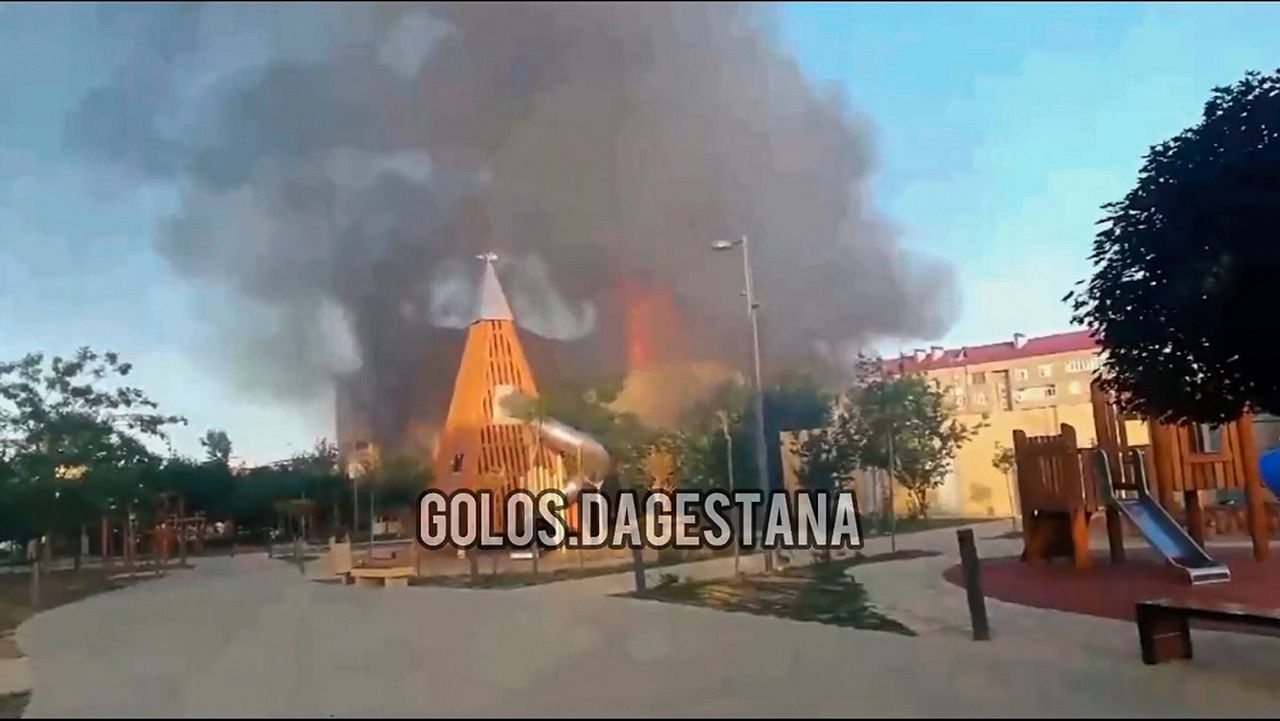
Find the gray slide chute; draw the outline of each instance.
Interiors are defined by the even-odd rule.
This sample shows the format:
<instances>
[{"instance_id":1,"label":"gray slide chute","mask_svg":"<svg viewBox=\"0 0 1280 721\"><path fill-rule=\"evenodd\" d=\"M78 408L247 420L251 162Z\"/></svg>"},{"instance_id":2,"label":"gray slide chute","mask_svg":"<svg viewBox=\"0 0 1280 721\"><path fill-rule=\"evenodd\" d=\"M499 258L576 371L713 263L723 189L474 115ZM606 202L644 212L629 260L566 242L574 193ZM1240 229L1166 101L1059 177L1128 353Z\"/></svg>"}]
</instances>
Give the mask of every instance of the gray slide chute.
<instances>
[{"instance_id":1,"label":"gray slide chute","mask_svg":"<svg viewBox=\"0 0 1280 721\"><path fill-rule=\"evenodd\" d=\"M1150 545L1170 563L1184 571L1192 585L1226 582L1231 580L1230 568L1208 556L1204 548L1194 541L1174 518L1150 496L1146 481L1145 465L1141 449L1132 449L1133 484L1118 490L1114 483L1112 471L1105 452L1099 450L1094 453L1094 461L1100 497L1126 517L1140 532Z\"/></svg>"},{"instance_id":2,"label":"gray slide chute","mask_svg":"<svg viewBox=\"0 0 1280 721\"><path fill-rule=\"evenodd\" d=\"M562 453L573 456L578 460L578 474L566 480L562 489L571 503L583 489L599 487L599 482L591 479L600 477L608 470L611 460L610 455L603 445L591 435L551 418L542 417L528 422L529 426L545 445Z\"/></svg>"}]
</instances>

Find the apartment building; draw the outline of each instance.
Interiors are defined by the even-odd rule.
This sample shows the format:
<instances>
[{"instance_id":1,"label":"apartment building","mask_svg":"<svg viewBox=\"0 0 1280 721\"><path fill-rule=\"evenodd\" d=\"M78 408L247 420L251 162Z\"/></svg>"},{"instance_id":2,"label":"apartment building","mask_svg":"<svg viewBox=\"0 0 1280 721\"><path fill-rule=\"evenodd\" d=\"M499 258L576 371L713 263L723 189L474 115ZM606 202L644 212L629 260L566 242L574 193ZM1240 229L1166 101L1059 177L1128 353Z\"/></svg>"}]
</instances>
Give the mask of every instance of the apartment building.
<instances>
[{"instance_id":1,"label":"apartment building","mask_svg":"<svg viewBox=\"0 0 1280 721\"><path fill-rule=\"evenodd\" d=\"M1101 364L1100 351L1088 330L1033 337L1015 333L1009 341L950 349L936 346L884 360L884 370L890 374L921 373L936 381L954 403L959 421L972 425L984 420L988 425L959 450L953 470L932 501L936 513L972 516L1008 516L1015 507L1016 488L992 464L998 445L1011 446L1013 430L1020 429L1031 435L1056 433L1061 423L1072 424L1082 445L1092 445L1095 437L1089 391L1090 382Z\"/></svg>"}]
</instances>

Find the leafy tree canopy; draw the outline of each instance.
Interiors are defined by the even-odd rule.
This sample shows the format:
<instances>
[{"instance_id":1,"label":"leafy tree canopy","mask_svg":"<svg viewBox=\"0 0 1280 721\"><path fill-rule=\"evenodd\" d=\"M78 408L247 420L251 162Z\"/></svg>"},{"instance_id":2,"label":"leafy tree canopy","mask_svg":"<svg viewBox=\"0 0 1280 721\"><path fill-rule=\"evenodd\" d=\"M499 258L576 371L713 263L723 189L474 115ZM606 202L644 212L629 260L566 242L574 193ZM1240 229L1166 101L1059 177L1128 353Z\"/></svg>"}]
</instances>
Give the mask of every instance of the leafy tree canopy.
<instances>
[{"instance_id":1,"label":"leafy tree canopy","mask_svg":"<svg viewBox=\"0 0 1280 721\"><path fill-rule=\"evenodd\" d=\"M224 430L216 429L209 429L200 440L201 446L205 449L206 461L228 465L232 451L232 444L228 435Z\"/></svg>"},{"instance_id":2,"label":"leafy tree canopy","mask_svg":"<svg viewBox=\"0 0 1280 721\"><path fill-rule=\"evenodd\" d=\"M167 425L186 422L181 417L158 414L156 405L139 389L122 383L132 368L113 352L99 353L84 346L71 358L32 353L18 360L0 363L0 456L3 460L4 505L8 506L0 533L15 538L68 529L93 513L149 495L159 460L145 445L146 438L164 440Z\"/></svg>"},{"instance_id":3,"label":"leafy tree canopy","mask_svg":"<svg viewBox=\"0 0 1280 721\"><path fill-rule=\"evenodd\" d=\"M31 353L16 361L0 363L0 445L11 464L27 477L51 480L57 473L78 472L81 467L109 464L118 465L145 461L152 456L142 441L147 437L164 440L167 425L185 423L184 418L157 413L155 404L140 389L120 383L132 368L113 352L99 353L83 346L70 360L56 355L46 362L44 354Z\"/></svg>"},{"instance_id":4,"label":"leafy tree canopy","mask_svg":"<svg viewBox=\"0 0 1280 721\"><path fill-rule=\"evenodd\" d=\"M1280 336L1280 314L1275 313L1275 284L1280 268L1280 74L1250 73L1233 85L1214 89L1199 123L1150 149L1135 187L1121 201L1109 204L1093 247L1094 274L1085 286L1069 295L1077 320L1095 331L1107 355L1104 386L1116 393L1129 409L1161 421L1218 423L1233 420L1248 408L1280 410L1280 374L1276 373L1275 339Z\"/></svg>"},{"instance_id":5,"label":"leafy tree canopy","mask_svg":"<svg viewBox=\"0 0 1280 721\"><path fill-rule=\"evenodd\" d=\"M922 376L910 375L873 381L851 390L841 407L836 426L846 428L838 439L855 447L858 464L866 468L878 468L889 472L909 494L913 512L918 515L928 515L928 493L942 484L960 447L985 426L985 420L971 426L959 422L949 401L937 384Z\"/></svg>"}]
</instances>

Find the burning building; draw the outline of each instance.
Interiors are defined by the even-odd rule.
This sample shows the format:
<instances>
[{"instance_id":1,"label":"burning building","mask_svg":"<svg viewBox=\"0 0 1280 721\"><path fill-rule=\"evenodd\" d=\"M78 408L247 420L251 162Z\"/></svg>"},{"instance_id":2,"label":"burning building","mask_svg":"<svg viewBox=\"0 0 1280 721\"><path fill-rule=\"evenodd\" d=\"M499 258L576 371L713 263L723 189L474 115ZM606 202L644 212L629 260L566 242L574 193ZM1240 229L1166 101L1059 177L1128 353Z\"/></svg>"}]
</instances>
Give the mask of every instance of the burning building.
<instances>
[{"instance_id":1,"label":"burning building","mask_svg":"<svg viewBox=\"0 0 1280 721\"><path fill-rule=\"evenodd\" d=\"M596 440L550 418L517 418L507 404L514 397L534 398L538 393L532 369L524 353L509 304L492 265L497 256L487 253L476 312L467 334L435 458L434 469L437 486L449 490L460 488L504 490L517 487L537 492L549 488L565 488L570 485L564 455L575 455L573 467L579 477L602 474L608 462L608 454Z\"/></svg>"},{"instance_id":2,"label":"burning building","mask_svg":"<svg viewBox=\"0 0 1280 721\"><path fill-rule=\"evenodd\" d=\"M598 321L591 335L581 339L558 341L526 333L522 344L517 342L519 377L531 379L525 355L552 381L621 377L623 385L614 403L615 410L630 412L652 427L669 427L678 423L684 411L707 391L739 374L710 350L712 335L693 336L688 330L689 321L706 322L678 301L674 291L648 276L634 275L622 278L600 296ZM434 358L422 365L431 372L406 375L403 398L413 403L400 434L381 433L369 419L389 411L369 408L386 394L372 394L360 387L358 374L336 380L335 424L340 448L347 452L363 441L438 457L449 404L456 403L457 387L451 402L447 377L438 368L454 364L438 358L460 359L461 367L469 367L466 350L475 331L474 323L465 331L447 330L436 334L429 350ZM476 318L499 311L515 333L514 314L499 281L495 262L488 263L476 297L482 299ZM537 394L534 388L517 385L522 393ZM482 300L499 296L502 300L487 303ZM745 331L745 312L741 319Z\"/></svg>"}]
</instances>

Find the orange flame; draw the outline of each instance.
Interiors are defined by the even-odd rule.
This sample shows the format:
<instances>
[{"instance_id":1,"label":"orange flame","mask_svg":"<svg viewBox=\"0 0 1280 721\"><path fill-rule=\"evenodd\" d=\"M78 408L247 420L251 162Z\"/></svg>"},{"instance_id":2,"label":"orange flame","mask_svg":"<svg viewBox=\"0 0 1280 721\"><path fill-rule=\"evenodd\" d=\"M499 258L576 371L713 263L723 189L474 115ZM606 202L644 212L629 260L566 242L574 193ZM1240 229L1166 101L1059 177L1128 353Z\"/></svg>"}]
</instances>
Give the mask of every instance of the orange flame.
<instances>
[{"instance_id":1,"label":"orange flame","mask_svg":"<svg viewBox=\"0 0 1280 721\"><path fill-rule=\"evenodd\" d=\"M624 280L622 286L625 320L626 363L628 371L646 370L686 359L687 351L684 331L674 298L670 291L642 278L635 277Z\"/></svg>"}]
</instances>

